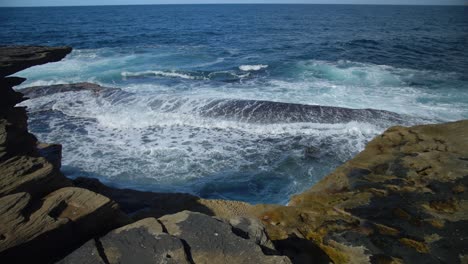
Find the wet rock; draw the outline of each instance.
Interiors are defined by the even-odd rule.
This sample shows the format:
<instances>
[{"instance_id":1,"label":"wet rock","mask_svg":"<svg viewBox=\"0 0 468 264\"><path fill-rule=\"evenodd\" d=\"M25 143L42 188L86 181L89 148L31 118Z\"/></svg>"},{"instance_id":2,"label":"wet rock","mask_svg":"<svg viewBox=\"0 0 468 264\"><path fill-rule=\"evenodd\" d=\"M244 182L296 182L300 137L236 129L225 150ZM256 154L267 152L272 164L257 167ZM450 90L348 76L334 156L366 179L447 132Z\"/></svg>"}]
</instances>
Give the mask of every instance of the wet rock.
<instances>
[{"instance_id":1,"label":"wet rock","mask_svg":"<svg viewBox=\"0 0 468 264\"><path fill-rule=\"evenodd\" d=\"M320 154L320 150L317 148L313 146L309 146L304 149L304 157L307 158L311 159L315 159L319 158Z\"/></svg>"},{"instance_id":2,"label":"wet rock","mask_svg":"<svg viewBox=\"0 0 468 264\"><path fill-rule=\"evenodd\" d=\"M93 83L81 82L82 83L64 84L28 87L21 89L20 92L26 96L31 99L43 96L51 95L52 94L69 92L90 91L95 94L99 94L104 92L121 91L117 88L104 87Z\"/></svg>"}]
</instances>

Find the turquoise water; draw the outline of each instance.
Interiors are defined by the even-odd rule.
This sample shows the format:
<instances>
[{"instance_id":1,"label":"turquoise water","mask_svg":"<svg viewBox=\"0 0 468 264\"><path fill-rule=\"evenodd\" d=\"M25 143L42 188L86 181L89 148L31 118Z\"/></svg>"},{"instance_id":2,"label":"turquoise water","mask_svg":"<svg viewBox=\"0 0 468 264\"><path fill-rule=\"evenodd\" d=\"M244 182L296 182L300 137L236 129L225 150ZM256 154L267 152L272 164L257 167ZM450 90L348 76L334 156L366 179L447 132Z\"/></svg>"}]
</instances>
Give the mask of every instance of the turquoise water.
<instances>
[{"instance_id":1,"label":"turquoise water","mask_svg":"<svg viewBox=\"0 0 468 264\"><path fill-rule=\"evenodd\" d=\"M0 8L0 44L72 45L75 50L61 62L30 68L16 75L29 78L21 87L86 81L121 88L122 92L98 95L88 92L61 93L35 98L24 103L30 110L30 128L42 141L62 143L64 147L63 170L70 177L85 176L96 177L115 186L167 192L188 192L209 198L236 199L252 202L286 203L291 195L305 190L335 168L363 149L368 141L392 125L401 124L406 125L448 121L468 118L468 7L288 5L169 5L162 6L82 7L52 8ZM340 110L334 119L324 118L324 111L297 107L293 104L384 110L398 113L398 119L384 112L377 116ZM314 149L310 156L306 149Z\"/></svg>"}]
</instances>

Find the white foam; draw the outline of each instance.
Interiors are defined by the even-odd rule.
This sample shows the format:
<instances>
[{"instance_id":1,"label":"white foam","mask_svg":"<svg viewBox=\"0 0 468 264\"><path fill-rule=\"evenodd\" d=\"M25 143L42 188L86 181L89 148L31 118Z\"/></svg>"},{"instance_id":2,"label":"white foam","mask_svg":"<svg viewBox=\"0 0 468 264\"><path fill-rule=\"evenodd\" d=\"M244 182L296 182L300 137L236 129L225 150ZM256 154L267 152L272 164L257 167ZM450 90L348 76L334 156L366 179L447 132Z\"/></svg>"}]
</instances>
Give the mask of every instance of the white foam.
<instances>
[{"instance_id":1,"label":"white foam","mask_svg":"<svg viewBox=\"0 0 468 264\"><path fill-rule=\"evenodd\" d=\"M210 102L209 100L199 100L187 98L177 99L169 97L164 98L161 106L156 109L150 105L155 100L144 96L129 97L124 103L110 99L100 98L89 92L63 93L34 99L24 102L32 112L52 102L51 108L68 116L64 119L50 118L48 126L55 128L46 133L38 133L41 140L61 142L64 146L64 165L80 168L84 170L97 172L101 175L109 178L122 177L126 178L135 176L151 178L157 182L206 177L227 169L237 171L262 167L266 171L274 169L275 163L287 153L301 159L303 146L329 143L330 145L323 149L324 153L334 149L334 155L344 161L363 148L367 141L383 129L376 126L364 123L330 124L299 123L285 124L253 124L219 119L203 118L193 113L194 109ZM177 111L167 112L172 105L178 105ZM293 144L299 144L294 151L290 149ZM67 133L71 129L79 129L71 133ZM106 159L96 159L103 155Z\"/></svg>"},{"instance_id":2,"label":"white foam","mask_svg":"<svg viewBox=\"0 0 468 264\"><path fill-rule=\"evenodd\" d=\"M250 99L356 108L375 108L424 117L434 120L451 120L467 118L468 89L460 89L467 85L456 81L460 77L452 73L420 71L373 64L344 61L332 62L312 60L284 65L286 73L293 72L290 78L270 76L254 76L253 71L264 69L269 65L242 65L240 74L229 66L207 75L212 81L191 81L206 75L154 62L142 55L103 56L103 50L88 50L74 53L61 62L32 68L18 75L27 77L29 84L40 85L88 81L97 76L94 81L106 86L117 87L135 94L125 97L99 97L89 92L55 94L23 102L32 113L30 125L42 141L64 143L64 165L119 181L139 182L144 185L152 183L183 188L187 191L196 190L192 181L204 179L209 182L214 177L240 171L253 179L259 173L278 174L286 181L287 195L303 190L325 174L324 168L332 168L350 158L365 147L366 142L385 129L387 125L353 122L341 124L292 123L256 124L218 118L201 117L198 113L202 107L220 99ZM313 161L305 160L303 151L306 146L318 147L321 159ZM67 116L61 118L40 111L51 108ZM124 79L146 75L162 77L167 79L148 78L143 80ZM243 81L223 82L223 73L228 80L230 75ZM187 80L182 82L172 82L167 77ZM440 87L429 87L425 83L440 83Z\"/></svg>"},{"instance_id":3,"label":"white foam","mask_svg":"<svg viewBox=\"0 0 468 264\"><path fill-rule=\"evenodd\" d=\"M243 71L258 71L262 69L264 69L268 67L268 65L258 64L260 65L243 65L239 66L239 69Z\"/></svg>"},{"instance_id":4,"label":"white foam","mask_svg":"<svg viewBox=\"0 0 468 264\"><path fill-rule=\"evenodd\" d=\"M120 74L124 77L138 77L151 75L158 76L176 78L189 79L193 80L197 79L201 79L195 76L187 75L189 74L179 73L175 71L142 71L140 72L123 72Z\"/></svg>"}]
</instances>

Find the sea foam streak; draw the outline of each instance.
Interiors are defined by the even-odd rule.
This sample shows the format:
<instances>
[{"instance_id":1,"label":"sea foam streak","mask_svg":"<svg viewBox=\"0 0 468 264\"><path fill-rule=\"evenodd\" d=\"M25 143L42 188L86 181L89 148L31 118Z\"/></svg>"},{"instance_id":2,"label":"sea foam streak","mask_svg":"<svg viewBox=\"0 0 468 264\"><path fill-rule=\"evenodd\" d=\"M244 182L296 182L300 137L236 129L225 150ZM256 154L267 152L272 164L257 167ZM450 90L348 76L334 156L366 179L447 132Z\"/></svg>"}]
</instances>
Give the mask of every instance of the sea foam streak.
<instances>
[{"instance_id":1,"label":"sea foam streak","mask_svg":"<svg viewBox=\"0 0 468 264\"><path fill-rule=\"evenodd\" d=\"M312 181L316 181L321 173L322 162L337 164L349 158L364 147L368 139L383 129L370 123L354 122L338 124L296 123L249 123L218 117L203 117L198 113L218 100L204 99L180 98L171 96L125 95L118 93L104 97L88 92L66 92L37 98L24 102L31 110L32 129L43 127L54 128L39 134L42 140L59 141L64 145L64 168L70 176L84 174L112 179L117 177L125 181L131 181L140 188L187 191L206 196L214 195L207 186L211 184L208 179L213 177L225 181L255 182L263 172L284 181L280 188L266 189L273 192L282 191L289 195L300 191ZM304 158L304 149L309 146L315 146L322 150L316 154L325 157L330 155L333 159L311 161ZM250 199L263 200L262 195L270 196L265 193L253 191ZM293 172L300 173L301 177L294 180L290 178ZM285 196L277 198L277 202L285 202ZM152 179L149 183L144 183L145 179ZM303 184L293 184L299 180ZM62 137L65 134L73 136ZM145 176L135 178L135 175ZM46 111L47 107L53 111Z\"/></svg>"},{"instance_id":2,"label":"sea foam streak","mask_svg":"<svg viewBox=\"0 0 468 264\"><path fill-rule=\"evenodd\" d=\"M262 69L264 69L268 67L268 65L258 64L260 65L243 65L239 66L239 69L243 71L258 71Z\"/></svg>"},{"instance_id":3,"label":"sea foam streak","mask_svg":"<svg viewBox=\"0 0 468 264\"><path fill-rule=\"evenodd\" d=\"M189 79L193 80L203 78L201 77L192 76L187 74L181 73L174 71L143 71L141 72L123 72L120 74L124 77L135 77L152 76L156 76L167 77L176 78Z\"/></svg>"}]
</instances>

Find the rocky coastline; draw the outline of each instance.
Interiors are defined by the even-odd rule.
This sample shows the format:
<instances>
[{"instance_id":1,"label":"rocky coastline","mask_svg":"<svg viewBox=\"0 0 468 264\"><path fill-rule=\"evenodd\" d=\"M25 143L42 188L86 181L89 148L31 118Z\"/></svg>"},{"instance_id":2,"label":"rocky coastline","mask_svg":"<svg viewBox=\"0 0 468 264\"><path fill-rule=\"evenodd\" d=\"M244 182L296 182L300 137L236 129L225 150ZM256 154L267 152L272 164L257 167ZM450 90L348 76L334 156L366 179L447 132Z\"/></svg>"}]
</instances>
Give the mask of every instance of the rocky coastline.
<instances>
[{"instance_id":1,"label":"rocky coastline","mask_svg":"<svg viewBox=\"0 0 468 264\"><path fill-rule=\"evenodd\" d=\"M12 89L26 80L22 78L9 76L28 67L61 60L72 50L68 47L29 47L0 47L0 262L5 263L154 263L456 263L468 263L468 120L442 124L407 127L392 127L369 143L364 151L338 168L307 191L292 198L288 206L274 205L251 205L243 202L205 199L182 193L156 193L108 187L95 179L86 178L68 179L61 172L61 145L40 142L27 130L27 108L15 106L28 98ZM85 89L97 93L115 90L93 84L81 83L55 86L54 92L69 92ZM51 91L39 87L21 90L30 98Z\"/></svg>"}]
</instances>

